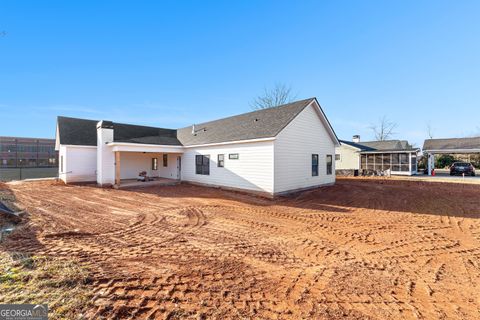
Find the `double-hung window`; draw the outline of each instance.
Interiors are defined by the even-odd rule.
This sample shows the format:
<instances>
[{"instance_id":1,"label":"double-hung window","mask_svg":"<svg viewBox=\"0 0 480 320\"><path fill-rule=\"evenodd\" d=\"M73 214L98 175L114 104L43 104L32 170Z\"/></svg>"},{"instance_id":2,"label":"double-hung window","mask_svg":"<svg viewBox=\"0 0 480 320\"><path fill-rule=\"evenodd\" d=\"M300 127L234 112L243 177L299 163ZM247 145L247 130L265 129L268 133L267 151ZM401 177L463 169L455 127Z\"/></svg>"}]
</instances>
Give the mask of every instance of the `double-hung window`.
<instances>
[{"instance_id":1,"label":"double-hung window","mask_svg":"<svg viewBox=\"0 0 480 320\"><path fill-rule=\"evenodd\" d=\"M333 169L333 156L331 155L326 155L326 174L328 175L332 175Z\"/></svg>"},{"instance_id":2,"label":"double-hung window","mask_svg":"<svg viewBox=\"0 0 480 320\"><path fill-rule=\"evenodd\" d=\"M207 175L209 175L210 159L210 155L196 155L196 174Z\"/></svg>"},{"instance_id":3,"label":"double-hung window","mask_svg":"<svg viewBox=\"0 0 480 320\"><path fill-rule=\"evenodd\" d=\"M311 166L312 168L312 176L318 176L319 173L318 168L319 162L319 158L318 154L312 154Z\"/></svg>"},{"instance_id":4,"label":"double-hung window","mask_svg":"<svg viewBox=\"0 0 480 320\"><path fill-rule=\"evenodd\" d=\"M168 154L163 154L163 167L167 167L168 165Z\"/></svg>"},{"instance_id":5,"label":"double-hung window","mask_svg":"<svg viewBox=\"0 0 480 320\"><path fill-rule=\"evenodd\" d=\"M224 167L224 159L225 155L223 154L218 154L217 159L217 166L220 167Z\"/></svg>"}]
</instances>

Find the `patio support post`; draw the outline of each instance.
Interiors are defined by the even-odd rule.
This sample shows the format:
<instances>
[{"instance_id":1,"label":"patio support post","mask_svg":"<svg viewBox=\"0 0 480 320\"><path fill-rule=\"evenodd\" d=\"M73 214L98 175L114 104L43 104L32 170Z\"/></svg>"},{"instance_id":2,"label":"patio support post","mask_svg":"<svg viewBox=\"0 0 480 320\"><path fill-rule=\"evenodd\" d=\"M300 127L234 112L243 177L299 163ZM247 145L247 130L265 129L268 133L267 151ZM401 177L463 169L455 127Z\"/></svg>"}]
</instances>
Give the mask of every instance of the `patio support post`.
<instances>
[{"instance_id":1,"label":"patio support post","mask_svg":"<svg viewBox=\"0 0 480 320\"><path fill-rule=\"evenodd\" d=\"M430 177L431 174L431 164L430 157L430 153L427 153L427 172Z\"/></svg>"},{"instance_id":2,"label":"patio support post","mask_svg":"<svg viewBox=\"0 0 480 320\"><path fill-rule=\"evenodd\" d=\"M409 175L412 175L412 153L409 153Z\"/></svg>"},{"instance_id":3,"label":"patio support post","mask_svg":"<svg viewBox=\"0 0 480 320\"><path fill-rule=\"evenodd\" d=\"M428 175L430 176L432 175L432 171L434 168L434 154L432 153L428 153L427 155L427 159Z\"/></svg>"},{"instance_id":4,"label":"patio support post","mask_svg":"<svg viewBox=\"0 0 480 320\"><path fill-rule=\"evenodd\" d=\"M115 184L117 187L120 186L120 153L119 151L115 151Z\"/></svg>"}]
</instances>

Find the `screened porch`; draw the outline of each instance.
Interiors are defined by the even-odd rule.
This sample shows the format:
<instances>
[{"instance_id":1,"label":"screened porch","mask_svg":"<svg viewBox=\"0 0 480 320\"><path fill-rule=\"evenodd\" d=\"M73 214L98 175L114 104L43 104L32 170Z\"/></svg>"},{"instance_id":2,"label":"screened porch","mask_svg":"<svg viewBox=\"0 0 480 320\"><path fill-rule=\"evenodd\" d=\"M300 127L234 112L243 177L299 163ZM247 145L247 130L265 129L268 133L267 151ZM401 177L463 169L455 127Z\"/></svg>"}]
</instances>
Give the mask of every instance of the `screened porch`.
<instances>
[{"instance_id":1,"label":"screened porch","mask_svg":"<svg viewBox=\"0 0 480 320\"><path fill-rule=\"evenodd\" d=\"M417 174L417 152L392 152L386 153L366 152L360 154L360 169L379 172L386 172L390 169L391 174L398 175L412 175Z\"/></svg>"}]
</instances>

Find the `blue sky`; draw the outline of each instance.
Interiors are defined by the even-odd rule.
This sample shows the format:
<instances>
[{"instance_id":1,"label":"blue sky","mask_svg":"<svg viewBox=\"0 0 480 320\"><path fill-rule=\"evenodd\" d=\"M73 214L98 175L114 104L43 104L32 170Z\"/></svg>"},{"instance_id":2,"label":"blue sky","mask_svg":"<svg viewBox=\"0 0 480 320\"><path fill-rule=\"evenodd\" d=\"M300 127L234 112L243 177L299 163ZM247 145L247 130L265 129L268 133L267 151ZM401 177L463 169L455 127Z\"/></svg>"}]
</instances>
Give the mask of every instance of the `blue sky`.
<instances>
[{"instance_id":1,"label":"blue sky","mask_svg":"<svg viewBox=\"0 0 480 320\"><path fill-rule=\"evenodd\" d=\"M56 116L60 115L175 128L248 111L253 98L278 82L290 85L298 98L317 97L340 138L350 139L353 134L361 134L364 141L373 138L369 126L384 115L398 123L395 138L408 139L420 146L426 136L426 125L430 122L435 137L453 137L480 134L480 34L480 1L158 1L4 1L0 1L0 135L54 137Z\"/></svg>"}]
</instances>

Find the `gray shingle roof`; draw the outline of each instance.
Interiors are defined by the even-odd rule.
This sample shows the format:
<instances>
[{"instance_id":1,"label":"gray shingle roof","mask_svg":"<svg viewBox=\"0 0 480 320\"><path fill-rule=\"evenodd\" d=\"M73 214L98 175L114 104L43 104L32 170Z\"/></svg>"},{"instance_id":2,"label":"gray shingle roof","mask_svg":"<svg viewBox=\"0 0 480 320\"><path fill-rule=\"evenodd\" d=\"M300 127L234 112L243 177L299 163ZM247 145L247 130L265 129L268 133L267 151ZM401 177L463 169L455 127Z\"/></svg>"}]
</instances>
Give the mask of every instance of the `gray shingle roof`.
<instances>
[{"instance_id":1,"label":"gray shingle roof","mask_svg":"<svg viewBox=\"0 0 480 320\"><path fill-rule=\"evenodd\" d=\"M181 145L176 136L176 130L117 123L113 122L114 132L114 142L124 142L150 144L175 145ZM57 122L59 133L60 144L71 145L78 145L97 146L97 135L96 126L99 120L91 120L63 117L58 117Z\"/></svg>"},{"instance_id":2,"label":"gray shingle roof","mask_svg":"<svg viewBox=\"0 0 480 320\"><path fill-rule=\"evenodd\" d=\"M439 139L428 139L424 141L423 149L424 151L433 150L440 150L461 149L465 150L472 149L480 149L480 137L473 137L469 138L461 138Z\"/></svg>"},{"instance_id":3,"label":"gray shingle roof","mask_svg":"<svg viewBox=\"0 0 480 320\"><path fill-rule=\"evenodd\" d=\"M406 140L396 140L374 141L368 141L356 143L349 141L341 140L341 144L346 144L354 147L360 149L361 152L389 151L412 151L417 150L411 146Z\"/></svg>"},{"instance_id":4,"label":"gray shingle roof","mask_svg":"<svg viewBox=\"0 0 480 320\"><path fill-rule=\"evenodd\" d=\"M370 141L362 142L360 143L368 147L378 150L407 150L412 149L412 148L407 141L403 140L388 140L384 141Z\"/></svg>"},{"instance_id":5,"label":"gray shingle roof","mask_svg":"<svg viewBox=\"0 0 480 320\"><path fill-rule=\"evenodd\" d=\"M353 141L340 140L341 145L342 144L345 144L356 148L360 150L361 151L374 151L375 149L365 146L359 143L351 142Z\"/></svg>"},{"instance_id":6,"label":"gray shingle roof","mask_svg":"<svg viewBox=\"0 0 480 320\"><path fill-rule=\"evenodd\" d=\"M184 145L184 146L266 138L274 137L283 129L302 111L311 103L317 99L311 98L294 102L273 108L255 111L195 125L195 134L192 134L192 125L178 130L113 123L114 129L114 142L122 142L165 145ZM90 120L62 117L58 117L58 124L60 144L75 145L85 145L96 146L97 142L96 128L97 120ZM336 139L334 132L327 120L328 125Z\"/></svg>"},{"instance_id":7,"label":"gray shingle roof","mask_svg":"<svg viewBox=\"0 0 480 320\"><path fill-rule=\"evenodd\" d=\"M199 124L195 124L195 130L196 134L192 136L192 126L178 129L177 136L181 143L186 146L193 145L256 139L274 137L287 125L308 105L316 99L310 98L273 108L260 110L221 119Z\"/></svg>"}]
</instances>

